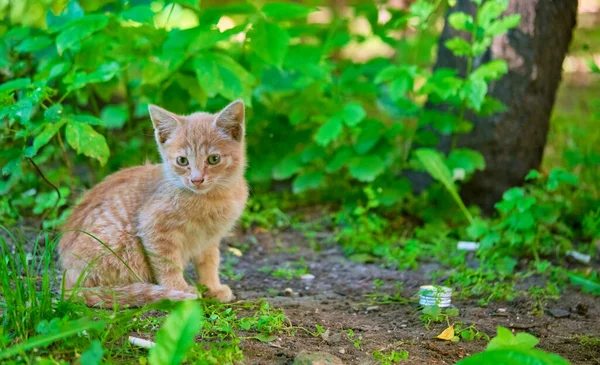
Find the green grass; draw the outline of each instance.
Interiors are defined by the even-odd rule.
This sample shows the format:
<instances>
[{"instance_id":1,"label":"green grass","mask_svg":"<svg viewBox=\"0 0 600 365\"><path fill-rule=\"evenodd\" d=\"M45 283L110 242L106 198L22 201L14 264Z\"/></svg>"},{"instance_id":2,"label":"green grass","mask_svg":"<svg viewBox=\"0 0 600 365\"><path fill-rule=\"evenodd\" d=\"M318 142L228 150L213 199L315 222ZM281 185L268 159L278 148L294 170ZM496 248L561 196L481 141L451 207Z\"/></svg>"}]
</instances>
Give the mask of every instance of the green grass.
<instances>
[{"instance_id":1,"label":"green grass","mask_svg":"<svg viewBox=\"0 0 600 365\"><path fill-rule=\"evenodd\" d=\"M0 309L2 328L0 332L0 362L5 363L37 363L43 359L68 363L83 355L82 363L102 359L108 363L125 364L149 360L151 365L165 363L149 357L147 350L130 345L126 339L131 335L149 340L156 338L158 346L180 336L192 340L181 356L185 356L189 361L219 364L243 360L240 344L243 340L272 341L272 335L290 328L281 310L272 307L265 301L222 304L210 299L201 300L198 305L201 310L195 314L193 308L182 314L177 304L166 301L136 309L107 310L87 307L76 298L66 299L54 266L54 256L58 238L51 239L49 233L40 234L30 248L26 239L3 228L6 238L0 237L0 289ZM203 341L193 341L195 330L177 325L169 327L164 320L172 313L183 318L201 319L202 325L199 333ZM170 334L161 336L156 331L164 326Z\"/></svg>"}]
</instances>

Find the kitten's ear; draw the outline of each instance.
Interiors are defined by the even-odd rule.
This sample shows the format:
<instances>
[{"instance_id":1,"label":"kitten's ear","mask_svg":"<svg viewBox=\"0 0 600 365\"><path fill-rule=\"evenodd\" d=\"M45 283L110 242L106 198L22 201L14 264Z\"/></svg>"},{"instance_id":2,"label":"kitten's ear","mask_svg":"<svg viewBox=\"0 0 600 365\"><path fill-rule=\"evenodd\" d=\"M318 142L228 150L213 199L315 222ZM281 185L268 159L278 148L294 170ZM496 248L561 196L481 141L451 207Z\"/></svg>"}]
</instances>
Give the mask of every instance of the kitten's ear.
<instances>
[{"instance_id":1,"label":"kitten's ear","mask_svg":"<svg viewBox=\"0 0 600 365\"><path fill-rule=\"evenodd\" d=\"M225 107L216 117L214 121L214 126L222 130L233 139L239 142L243 139L244 133L244 125L245 107L242 100L236 100Z\"/></svg>"},{"instance_id":2,"label":"kitten's ear","mask_svg":"<svg viewBox=\"0 0 600 365\"><path fill-rule=\"evenodd\" d=\"M155 129L156 138L159 144L163 144L180 123L176 115L162 108L155 105L150 104L148 107L149 113Z\"/></svg>"}]
</instances>

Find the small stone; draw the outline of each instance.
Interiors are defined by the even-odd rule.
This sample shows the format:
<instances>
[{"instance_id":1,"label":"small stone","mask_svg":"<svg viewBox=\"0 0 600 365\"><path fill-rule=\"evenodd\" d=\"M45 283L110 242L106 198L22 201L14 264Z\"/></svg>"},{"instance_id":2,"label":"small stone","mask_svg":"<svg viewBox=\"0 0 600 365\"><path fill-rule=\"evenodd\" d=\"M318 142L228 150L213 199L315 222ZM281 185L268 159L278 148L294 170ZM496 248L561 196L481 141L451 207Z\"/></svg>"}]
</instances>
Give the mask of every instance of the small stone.
<instances>
[{"instance_id":1,"label":"small stone","mask_svg":"<svg viewBox=\"0 0 600 365\"><path fill-rule=\"evenodd\" d=\"M284 295L287 296L293 296L294 294L294 293L293 289L289 288L286 288L284 291Z\"/></svg>"},{"instance_id":2,"label":"small stone","mask_svg":"<svg viewBox=\"0 0 600 365\"><path fill-rule=\"evenodd\" d=\"M315 276L309 273L310 274L305 274L300 277L301 280L305 280L309 281L315 279Z\"/></svg>"},{"instance_id":3,"label":"small stone","mask_svg":"<svg viewBox=\"0 0 600 365\"><path fill-rule=\"evenodd\" d=\"M345 350L346 349L342 348L340 349L339 350L340 355L341 354L345 354Z\"/></svg>"},{"instance_id":4,"label":"small stone","mask_svg":"<svg viewBox=\"0 0 600 365\"><path fill-rule=\"evenodd\" d=\"M341 359L334 355L326 352L317 352L301 351L296 357L293 364L296 365L344 365Z\"/></svg>"},{"instance_id":5,"label":"small stone","mask_svg":"<svg viewBox=\"0 0 600 365\"><path fill-rule=\"evenodd\" d=\"M379 310L379 306L369 306L371 307L367 307L366 310L368 312L378 311Z\"/></svg>"},{"instance_id":6,"label":"small stone","mask_svg":"<svg viewBox=\"0 0 600 365\"><path fill-rule=\"evenodd\" d=\"M401 323L400 328L406 328L409 326L406 324L402 324Z\"/></svg>"},{"instance_id":7,"label":"small stone","mask_svg":"<svg viewBox=\"0 0 600 365\"><path fill-rule=\"evenodd\" d=\"M569 317L571 313L569 311L558 308L550 308L552 309L548 309L548 312L552 317L557 318L565 318Z\"/></svg>"},{"instance_id":8,"label":"small stone","mask_svg":"<svg viewBox=\"0 0 600 365\"><path fill-rule=\"evenodd\" d=\"M497 311L499 313L503 313L507 312L507 309L505 308L498 308Z\"/></svg>"}]
</instances>

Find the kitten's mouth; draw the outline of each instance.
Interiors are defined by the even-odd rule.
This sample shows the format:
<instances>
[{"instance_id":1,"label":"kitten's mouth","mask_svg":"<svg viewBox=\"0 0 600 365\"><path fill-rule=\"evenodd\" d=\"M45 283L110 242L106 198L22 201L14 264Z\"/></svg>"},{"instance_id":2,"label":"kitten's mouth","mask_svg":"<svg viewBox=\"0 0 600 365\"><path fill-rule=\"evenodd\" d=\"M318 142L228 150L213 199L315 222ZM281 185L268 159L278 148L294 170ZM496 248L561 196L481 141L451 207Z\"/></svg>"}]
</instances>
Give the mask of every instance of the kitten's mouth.
<instances>
[{"instance_id":1,"label":"kitten's mouth","mask_svg":"<svg viewBox=\"0 0 600 365\"><path fill-rule=\"evenodd\" d=\"M211 188L207 185L203 185L199 187L195 185L185 184L186 188L194 193L198 194L202 194L207 193L210 189Z\"/></svg>"}]
</instances>

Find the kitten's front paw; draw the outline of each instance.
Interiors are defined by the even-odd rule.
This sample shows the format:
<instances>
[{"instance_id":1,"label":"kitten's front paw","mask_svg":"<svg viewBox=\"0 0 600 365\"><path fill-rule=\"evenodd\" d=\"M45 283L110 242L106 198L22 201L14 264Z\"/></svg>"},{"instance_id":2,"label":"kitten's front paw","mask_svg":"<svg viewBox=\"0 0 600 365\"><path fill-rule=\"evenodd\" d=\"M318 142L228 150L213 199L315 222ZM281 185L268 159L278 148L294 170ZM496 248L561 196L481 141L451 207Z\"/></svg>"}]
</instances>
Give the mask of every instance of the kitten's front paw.
<instances>
[{"instance_id":1,"label":"kitten's front paw","mask_svg":"<svg viewBox=\"0 0 600 365\"><path fill-rule=\"evenodd\" d=\"M215 289L211 289L207 292L207 296L214 298L221 302L231 302L235 297L232 292L228 285L222 285Z\"/></svg>"}]
</instances>

